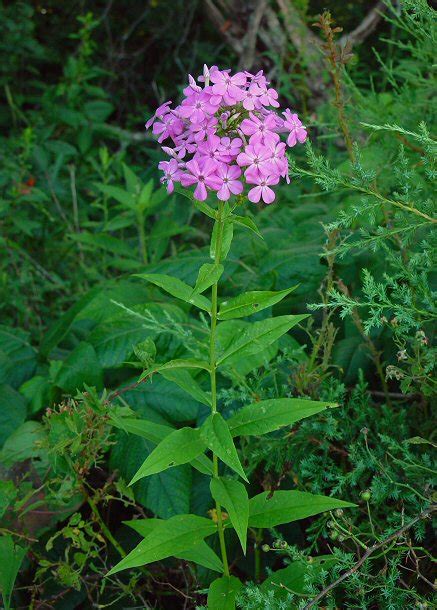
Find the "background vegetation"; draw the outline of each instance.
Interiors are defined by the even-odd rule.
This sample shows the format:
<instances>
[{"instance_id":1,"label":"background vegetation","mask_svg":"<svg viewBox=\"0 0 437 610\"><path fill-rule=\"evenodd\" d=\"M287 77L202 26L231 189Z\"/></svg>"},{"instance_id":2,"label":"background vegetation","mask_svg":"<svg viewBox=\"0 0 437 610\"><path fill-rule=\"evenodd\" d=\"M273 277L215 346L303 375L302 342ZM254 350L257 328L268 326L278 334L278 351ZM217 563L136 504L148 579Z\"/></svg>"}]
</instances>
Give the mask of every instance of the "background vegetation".
<instances>
[{"instance_id":1,"label":"background vegetation","mask_svg":"<svg viewBox=\"0 0 437 610\"><path fill-rule=\"evenodd\" d=\"M242 229L233 241L222 288L229 297L245 290L278 290L299 285L274 311L281 314L312 310L312 320L278 342L249 367L242 363L220 385L219 398L228 416L250 401L285 395L337 401L341 405L286 430L240 444L240 459L260 491L284 488L332 495L359 505L345 514L341 511L253 535L253 543L231 568L247 585L237 600L238 608L424 608L433 606L432 510L434 466L434 256L435 105L433 98L436 38L435 11L425 0L378 3L329 2L307 1L248 2L161 0L122 2L49 2L8 2L0 5L1 86L0 265L0 584L5 608L197 608L206 603L205 592L215 573L183 560L167 560L105 579L103 575L137 542L137 534L122 523L138 516L170 517L184 511L207 517L210 510L207 477L185 465L145 479L130 488L126 485L153 446L149 440L113 428L111 416L127 411L176 428L206 419L205 406L162 377L138 385L138 376L144 366L142 343L153 338L164 361L186 354L205 322L180 303L132 277L133 272L168 273L194 285L199 266L208 261L206 219L181 195L168 196L160 186L156 167L161 153L142 125L160 102L177 99L189 73L200 74L203 63L266 70L286 104L298 111L310 131L310 144L293 156L292 183L281 188L272 207L248 205L264 239ZM267 309L252 319L271 316Z\"/></svg>"}]
</instances>

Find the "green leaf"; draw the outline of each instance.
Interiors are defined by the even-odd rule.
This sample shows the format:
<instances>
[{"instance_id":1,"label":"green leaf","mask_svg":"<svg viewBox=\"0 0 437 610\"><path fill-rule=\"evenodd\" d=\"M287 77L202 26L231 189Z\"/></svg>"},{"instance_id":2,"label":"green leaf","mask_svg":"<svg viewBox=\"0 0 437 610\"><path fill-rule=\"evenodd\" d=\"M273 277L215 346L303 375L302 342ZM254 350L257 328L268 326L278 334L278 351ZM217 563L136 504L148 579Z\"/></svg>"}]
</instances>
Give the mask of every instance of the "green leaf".
<instances>
[{"instance_id":1,"label":"green leaf","mask_svg":"<svg viewBox=\"0 0 437 610\"><path fill-rule=\"evenodd\" d=\"M242 588L242 584L240 580L233 576L224 576L212 582L209 589L207 604L208 610L235 610L235 604L237 595Z\"/></svg>"},{"instance_id":2,"label":"green leaf","mask_svg":"<svg viewBox=\"0 0 437 610\"><path fill-rule=\"evenodd\" d=\"M249 482L245 474L240 462L232 437L226 422L220 414L216 412L207 418L201 428L201 436L208 447L226 464L247 482Z\"/></svg>"},{"instance_id":3,"label":"green leaf","mask_svg":"<svg viewBox=\"0 0 437 610\"><path fill-rule=\"evenodd\" d=\"M100 291L102 290L98 287L89 292L83 297L63 315L61 317L45 334L40 346L40 354L47 357L55 346L56 347L68 332L76 317L96 296Z\"/></svg>"},{"instance_id":4,"label":"green leaf","mask_svg":"<svg viewBox=\"0 0 437 610\"><path fill-rule=\"evenodd\" d=\"M249 500L249 527L271 528L283 524L298 520L324 512L340 508L353 507L357 505L332 498L293 490L278 490L271 495L268 491L259 494Z\"/></svg>"},{"instance_id":5,"label":"green leaf","mask_svg":"<svg viewBox=\"0 0 437 610\"><path fill-rule=\"evenodd\" d=\"M80 233L76 233L68 234L68 237L73 240L86 246L90 246L91 251L95 250L98 248L116 255L132 259L134 256L132 252L132 247L127 242L109 235L101 233L99 234L95 234L88 232L82 232Z\"/></svg>"},{"instance_id":6,"label":"green leaf","mask_svg":"<svg viewBox=\"0 0 437 610\"><path fill-rule=\"evenodd\" d=\"M0 461L2 465L8 467L17 462L21 462L30 458L41 457L44 453L43 444L46 439L46 432L41 423L34 421L26 421L14 430L12 434L7 438L0 453Z\"/></svg>"},{"instance_id":7,"label":"green leaf","mask_svg":"<svg viewBox=\"0 0 437 610\"><path fill-rule=\"evenodd\" d=\"M54 380L54 384L65 391L71 393L82 389L84 385L93 386L100 390L103 386L103 373L95 351L92 345L83 341L71 352L63 363Z\"/></svg>"},{"instance_id":8,"label":"green leaf","mask_svg":"<svg viewBox=\"0 0 437 610\"><path fill-rule=\"evenodd\" d=\"M263 239L263 237L255 223L250 217L241 216L237 215L232 215L231 218L234 223L244 227L252 231L253 232L262 239Z\"/></svg>"},{"instance_id":9,"label":"green leaf","mask_svg":"<svg viewBox=\"0 0 437 610\"><path fill-rule=\"evenodd\" d=\"M289 289L278 291L256 291L248 292L228 300L221 303L218 314L218 320L224 320L233 319L251 315L268 307L272 306L280 301L298 287L296 286Z\"/></svg>"},{"instance_id":10,"label":"green leaf","mask_svg":"<svg viewBox=\"0 0 437 610\"><path fill-rule=\"evenodd\" d=\"M213 219L217 219L217 212L207 204L203 201L199 201L194 198L192 192L186 189L181 186L175 185L175 192L187 198L194 204L197 209L209 217Z\"/></svg>"},{"instance_id":11,"label":"green leaf","mask_svg":"<svg viewBox=\"0 0 437 610\"><path fill-rule=\"evenodd\" d=\"M136 434L144 438L157 445L176 430L173 427L156 423L145 419L125 418L118 418L112 415L111 420L114 426L128 433ZM213 465L210 459L205 455L199 455L189 462L191 465L202 473L210 476L213 472Z\"/></svg>"},{"instance_id":12,"label":"green leaf","mask_svg":"<svg viewBox=\"0 0 437 610\"><path fill-rule=\"evenodd\" d=\"M26 417L26 402L22 395L20 394L10 386L5 384L0 384L0 447L2 447L7 438L23 423Z\"/></svg>"},{"instance_id":13,"label":"green leaf","mask_svg":"<svg viewBox=\"0 0 437 610\"><path fill-rule=\"evenodd\" d=\"M249 501L246 487L240 482L232 479L219 477L221 478L211 478L210 487L212 496L219 504L225 508L229 515L232 524L239 538L244 554L246 554L247 532L249 513Z\"/></svg>"},{"instance_id":14,"label":"green leaf","mask_svg":"<svg viewBox=\"0 0 437 610\"><path fill-rule=\"evenodd\" d=\"M99 189L103 193L109 197L114 199L120 203L131 209L135 208L135 198L132 194L125 190L115 186L108 185L101 183L95 183L95 187Z\"/></svg>"},{"instance_id":15,"label":"green leaf","mask_svg":"<svg viewBox=\"0 0 437 610\"><path fill-rule=\"evenodd\" d=\"M211 398L196 382L188 371L183 369L174 369L170 370L157 371L166 379L173 382L198 401L207 406L211 406Z\"/></svg>"},{"instance_id":16,"label":"green leaf","mask_svg":"<svg viewBox=\"0 0 437 610\"><path fill-rule=\"evenodd\" d=\"M200 294L206 290L219 280L223 273L224 269L223 265L211 264L207 263L202 265L199 272L193 292L195 294Z\"/></svg>"},{"instance_id":17,"label":"green leaf","mask_svg":"<svg viewBox=\"0 0 437 610\"><path fill-rule=\"evenodd\" d=\"M223 572L223 564L221 560L205 541L201 541L189 550L183 551L175 555L175 557L201 565L206 568L221 573ZM123 522L144 537L148 536L154 528L162 522L162 520L150 518L151 519L138 519Z\"/></svg>"},{"instance_id":18,"label":"green leaf","mask_svg":"<svg viewBox=\"0 0 437 610\"><path fill-rule=\"evenodd\" d=\"M192 460L204 452L206 448L206 444L200 437L200 430L187 427L172 432L162 440L146 459L135 475L132 479L129 485L133 484L137 481L144 477L161 472L169 468L190 462Z\"/></svg>"},{"instance_id":19,"label":"green leaf","mask_svg":"<svg viewBox=\"0 0 437 610\"><path fill-rule=\"evenodd\" d=\"M318 413L328 408L338 407L337 403L315 401L296 398L283 398L281 399L271 399L257 402L246 406L241 409L227 421L230 430L233 437L242 436L259 435L266 434L292 424L302 419Z\"/></svg>"},{"instance_id":20,"label":"green leaf","mask_svg":"<svg viewBox=\"0 0 437 610\"><path fill-rule=\"evenodd\" d=\"M141 188L141 181L136 175L130 167L123 163L123 171L126 187L129 193L137 197Z\"/></svg>"},{"instance_id":21,"label":"green leaf","mask_svg":"<svg viewBox=\"0 0 437 610\"><path fill-rule=\"evenodd\" d=\"M218 357L217 364L221 364L233 357L237 357L242 358L256 353L263 350L301 321L309 316L308 315L293 315L281 316L253 323L248 327L240 332L234 339L230 346Z\"/></svg>"},{"instance_id":22,"label":"green leaf","mask_svg":"<svg viewBox=\"0 0 437 610\"><path fill-rule=\"evenodd\" d=\"M260 588L263 593L271 593L276 600L282 600L286 601L287 596L290 590L298 595L306 595L308 592L308 581L314 581L315 577L323 570L327 570L337 563L338 559L330 555L313 558L309 561L294 561L283 569L278 570L270 574L262 584Z\"/></svg>"},{"instance_id":23,"label":"green leaf","mask_svg":"<svg viewBox=\"0 0 437 610\"><path fill-rule=\"evenodd\" d=\"M107 576L114 574L122 570L149 564L191 549L204 539L217 531L217 527L211 520L194 515L176 515L156 526L152 531L137 547L110 570Z\"/></svg>"},{"instance_id":24,"label":"green leaf","mask_svg":"<svg viewBox=\"0 0 437 610\"><path fill-rule=\"evenodd\" d=\"M190 512L190 503L193 475L193 469L187 464L163 472L141 480L132 487L137 502L158 516L164 518L168 518L178 514ZM116 442L112 446L109 465L111 470L117 470L124 480L129 481L143 462L145 457L150 453L154 444L139 436L118 431L115 437Z\"/></svg>"},{"instance_id":25,"label":"green leaf","mask_svg":"<svg viewBox=\"0 0 437 610\"><path fill-rule=\"evenodd\" d=\"M210 370L210 365L205 361L201 361L193 359L176 359L160 365L156 365L147 370L143 372L139 379L141 381L148 376L154 373L161 373L167 371L178 369L200 369L208 371Z\"/></svg>"},{"instance_id":26,"label":"green leaf","mask_svg":"<svg viewBox=\"0 0 437 610\"><path fill-rule=\"evenodd\" d=\"M193 294L193 290L191 286L176 278L162 274L136 274L135 276L146 280L161 288L173 296L194 305L200 309L209 312L211 311L211 302L205 297L201 295Z\"/></svg>"},{"instance_id":27,"label":"green leaf","mask_svg":"<svg viewBox=\"0 0 437 610\"><path fill-rule=\"evenodd\" d=\"M0 587L2 595L3 603L5 610L10 610L11 598L14 585L16 578L24 558L27 552L27 549L15 545L11 535L0 536Z\"/></svg>"},{"instance_id":28,"label":"green leaf","mask_svg":"<svg viewBox=\"0 0 437 610\"><path fill-rule=\"evenodd\" d=\"M233 234L233 224L230 219L226 219L223 223L221 242L220 260L225 260L229 251L232 242ZM217 220L214 225L211 240L210 252L210 256L213 260L217 260L217 242L220 223Z\"/></svg>"}]
</instances>

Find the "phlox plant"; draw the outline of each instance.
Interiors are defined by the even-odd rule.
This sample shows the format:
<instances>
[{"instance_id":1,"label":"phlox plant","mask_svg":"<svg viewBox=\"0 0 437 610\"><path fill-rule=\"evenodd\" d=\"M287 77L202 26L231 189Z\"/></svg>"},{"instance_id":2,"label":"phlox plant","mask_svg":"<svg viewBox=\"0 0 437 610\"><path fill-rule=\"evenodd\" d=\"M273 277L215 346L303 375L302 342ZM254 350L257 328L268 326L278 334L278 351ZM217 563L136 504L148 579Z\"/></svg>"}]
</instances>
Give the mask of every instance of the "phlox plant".
<instances>
[{"instance_id":1,"label":"phlox plant","mask_svg":"<svg viewBox=\"0 0 437 610\"><path fill-rule=\"evenodd\" d=\"M261 199L267 204L274 202L275 194L271 187L284 178L289 182L286 146L291 147L306 140L307 132L298 117L287 108L281 117L274 109L279 108L278 93L271 87L261 71L254 75L244 71L231 76L229 70L220 71L215 65L210 69L205 65L203 73L198 80L204 84L203 89L190 74L189 84L184 90L185 97L176 109L171 109L171 102L166 102L158 108L155 114L146 124L147 128L151 127L159 142L170 139L174 147L163 146L163 151L172 158L168 161L161 161L158 166L164 173L161 181L166 183L168 192L173 193L175 182L180 182L184 188L195 185L194 196L199 201L207 200L208 190L215 191L219 200L228 201L232 195L240 195L244 189L244 182L249 185L248 200L257 204ZM287 143L281 142L280 134L287 134Z\"/></svg>"},{"instance_id":2,"label":"phlox plant","mask_svg":"<svg viewBox=\"0 0 437 610\"><path fill-rule=\"evenodd\" d=\"M287 144L291 146L306 139L306 132L297 117L287 110L282 118L268 107L278 107L276 91L270 89L261 71L254 76L246 72L233 75L214 67L200 77L203 90L191 76L182 104L172 111L169 103L162 105L149 122L160 142L170 137L175 147L163 149L172 159L160 163L169 192L173 191L173 182L180 182L185 188L195 185L194 196L188 195L199 210L214 221L210 247L211 262L200 266L195 287L165 274L143 274L139 276L175 297L188 303L209 317L209 333L204 342L199 344L199 360L188 357L157 364L156 348L151 340L143 345L142 360L146 367L139 380L147 382L153 374L162 374L210 409L210 414L200 426L175 429L144 419L113 414L113 424L131 433L145 437L156 445L132 479L131 483L173 467L188 464L210 478L210 491L215 507L210 517L191 514L177 515L165 520L150 518L128 522L144 539L110 571L110 575L125 569L141 566L173 556L199 564L221 575L209 586L208 609L234 608L236 596L243 583L231 573L226 539L229 530L234 529L245 554L248 534L258 541L260 531L328 511L354 505L337 499L290 489L252 493L234 441L239 437L264 435L337 405L303 398L281 398L258 401L243 407L226 420L222 415L217 398L218 373L226 375L236 363L263 352L277 340L304 319L308 315L284 315L253 322L241 329L234 321L273 306L289 294L293 288L280 291L251 291L223 301L218 297L218 285L232 240L235 223L260 235L252 219L233 213L244 201L244 182L250 187L247 197L250 201L271 203L275 196L270 186L287 177L286 144L280 142L280 133L287 133ZM216 535L219 541L220 558L204 540ZM209 380L209 390L200 385ZM205 202L210 192L211 205Z\"/></svg>"}]
</instances>

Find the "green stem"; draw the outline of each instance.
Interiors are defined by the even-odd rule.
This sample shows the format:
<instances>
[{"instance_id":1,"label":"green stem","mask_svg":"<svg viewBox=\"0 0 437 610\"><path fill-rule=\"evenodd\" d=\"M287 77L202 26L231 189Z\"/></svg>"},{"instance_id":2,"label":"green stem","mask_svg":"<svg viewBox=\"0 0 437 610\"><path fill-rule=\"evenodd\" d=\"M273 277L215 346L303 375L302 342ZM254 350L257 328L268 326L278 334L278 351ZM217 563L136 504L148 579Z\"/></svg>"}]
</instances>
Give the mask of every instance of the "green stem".
<instances>
[{"instance_id":1,"label":"green stem","mask_svg":"<svg viewBox=\"0 0 437 610\"><path fill-rule=\"evenodd\" d=\"M87 501L90 507L94 517L100 528L106 538L114 547L122 558L126 557L126 553L121 546L113 536L109 529L103 520L93 499L89 496L87 496Z\"/></svg>"},{"instance_id":2,"label":"green stem","mask_svg":"<svg viewBox=\"0 0 437 610\"><path fill-rule=\"evenodd\" d=\"M146 237L144 225L144 216L142 211L137 211L137 220L139 240L141 258L143 263L146 264L148 263L148 259L146 243Z\"/></svg>"},{"instance_id":3,"label":"green stem","mask_svg":"<svg viewBox=\"0 0 437 610\"><path fill-rule=\"evenodd\" d=\"M211 410L213 414L217 412L217 397L216 374L216 335L217 317L218 295L218 282L215 282L212 287L212 296L210 340L210 351L209 349L210 363L211 397ZM229 570L224 533L222 512L220 504L216 500L217 525L221 552L225 576L229 576ZM220 262L224 222L223 219L223 203L219 203L217 222L218 222L215 258L215 262L218 266ZM218 466L218 457L213 453L213 476L217 479L219 475Z\"/></svg>"}]
</instances>

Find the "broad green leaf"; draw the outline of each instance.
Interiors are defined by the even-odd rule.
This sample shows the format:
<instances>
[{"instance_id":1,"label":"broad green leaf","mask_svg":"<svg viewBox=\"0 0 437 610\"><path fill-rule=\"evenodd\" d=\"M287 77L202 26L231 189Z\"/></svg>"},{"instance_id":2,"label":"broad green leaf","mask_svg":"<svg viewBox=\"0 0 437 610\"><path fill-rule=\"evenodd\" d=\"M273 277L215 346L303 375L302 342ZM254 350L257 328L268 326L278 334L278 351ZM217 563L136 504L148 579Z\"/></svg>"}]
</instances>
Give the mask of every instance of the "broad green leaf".
<instances>
[{"instance_id":1,"label":"broad green leaf","mask_svg":"<svg viewBox=\"0 0 437 610\"><path fill-rule=\"evenodd\" d=\"M184 514L191 511L190 505L193 476L193 470L189 464L172 468L155 475L143 479L137 482L132 488L137 502L157 516L166 519L178 514ZM117 470L124 481L129 481L143 462L145 457L153 450L153 443L138 435L129 435L118 430L115 437L115 442L111 449L109 466L111 470Z\"/></svg>"},{"instance_id":2,"label":"broad green leaf","mask_svg":"<svg viewBox=\"0 0 437 610\"><path fill-rule=\"evenodd\" d=\"M114 574L122 570L149 564L191 549L204 539L217 531L217 527L211 520L195 515L176 515L156 526L152 531L137 547L110 570L107 576Z\"/></svg>"},{"instance_id":3,"label":"broad green leaf","mask_svg":"<svg viewBox=\"0 0 437 610\"><path fill-rule=\"evenodd\" d=\"M259 494L249 500L249 527L271 528L283 524L298 520L324 512L340 508L354 507L354 504L332 498L294 490L278 490L271 495L268 491Z\"/></svg>"},{"instance_id":4,"label":"broad green leaf","mask_svg":"<svg viewBox=\"0 0 437 610\"><path fill-rule=\"evenodd\" d=\"M257 402L246 406L241 409L227 421L230 430L233 437L266 434L292 424L302 419L318 413L330 407L337 407L337 403L315 401L296 398L283 398L281 399L271 399Z\"/></svg>"},{"instance_id":5,"label":"broad green leaf","mask_svg":"<svg viewBox=\"0 0 437 610\"><path fill-rule=\"evenodd\" d=\"M198 294L202 293L218 281L223 273L224 269L223 265L219 264L220 265L207 263L202 265L199 271L195 286L192 293Z\"/></svg>"},{"instance_id":6,"label":"broad green leaf","mask_svg":"<svg viewBox=\"0 0 437 610\"><path fill-rule=\"evenodd\" d=\"M230 345L218 358L217 364L221 364L233 357L237 357L242 358L256 353L263 350L301 321L309 316L308 315L293 315L281 316L253 323L238 334Z\"/></svg>"},{"instance_id":7,"label":"broad green leaf","mask_svg":"<svg viewBox=\"0 0 437 610\"><path fill-rule=\"evenodd\" d=\"M235 610L235 604L237 595L242 588L242 584L240 580L233 576L222 576L222 577L212 582L209 589L207 604L208 610Z\"/></svg>"},{"instance_id":8,"label":"broad green leaf","mask_svg":"<svg viewBox=\"0 0 437 610\"><path fill-rule=\"evenodd\" d=\"M26 401L23 396L10 386L5 384L0 384L0 447L2 447L7 438L23 423L26 417Z\"/></svg>"},{"instance_id":9,"label":"broad green leaf","mask_svg":"<svg viewBox=\"0 0 437 610\"><path fill-rule=\"evenodd\" d=\"M149 207L151 201L151 197L153 190L153 180L151 179L145 184L141 190L138 200L138 205L139 209L143 211Z\"/></svg>"},{"instance_id":10,"label":"broad green leaf","mask_svg":"<svg viewBox=\"0 0 437 610\"><path fill-rule=\"evenodd\" d=\"M291 591L299 595L304 595L308 593L308 581L314 579L322 570L326 570L338 563L338 559L331 555L327 555L314 558L309 561L294 561L283 569L278 570L272 573L265 579L260 588L263 593L271 593L276 600L286 600L288 593ZM289 606L290 609L297 606Z\"/></svg>"},{"instance_id":11,"label":"broad green leaf","mask_svg":"<svg viewBox=\"0 0 437 610\"><path fill-rule=\"evenodd\" d=\"M16 546L12 536L8 535L0 536L0 587L2 595L3 603L5 610L10 610L11 606L11 597L17 575L27 551L28 550L20 546Z\"/></svg>"},{"instance_id":12,"label":"broad green leaf","mask_svg":"<svg viewBox=\"0 0 437 610\"><path fill-rule=\"evenodd\" d=\"M173 427L156 423L145 419L127 418L118 418L111 415L111 421L114 426L128 433L135 434L144 438L157 445L165 438L175 431ZM199 455L189 462L190 464L200 472L204 474L211 475L213 472L213 465L210 459L205 455Z\"/></svg>"},{"instance_id":13,"label":"broad green leaf","mask_svg":"<svg viewBox=\"0 0 437 610\"><path fill-rule=\"evenodd\" d=\"M40 353L44 356L48 356L54 347L56 347L68 332L76 317L101 291L100 287L93 289L84 296L73 306L65 313L61 317L45 334L40 346Z\"/></svg>"},{"instance_id":14,"label":"broad green leaf","mask_svg":"<svg viewBox=\"0 0 437 610\"><path fill-rule=\"evenodd\" d=\"M211 309L211 303L207 298L202 295L194 294L192 287L180 280L171 276L162 274L136 274L135 276L146 280L161 288L173 296L194 305L200 309L209 312Z\"/></svg>"},{"instance_id":15,"label":"broad green leaf","mask_svg":"<svg viewBox=\"0 0 437 610\"><path fill-rule=\"evenodd\" d=\"M45 430L41 423L34 421L26 421L20 426L7 438L3 447L0 453L0 462L3 466L8 467L17 462L21 462L28 459L43 456L44 452L43 445L47 435Z\"/></svg>"},{"instance_id":16,"label":"broad green leaf","mask_svg":"<svg viewBox=\"0 0 437 610\"><path fill-rule=\"evenodd\" d=\"M248 292L223 302L220 305L218 316L219 320L225 320L238 318L251 315L268 307L272 306L280 301L294 290L296 289L296 286L289 289L278 291L256 291Z\"/></svg>"},{"instance_id":17,"label":"broad green leaf","mask_svg":"<svg viewBox=\"0 0 437 610\"><path fill-rule=\"evenodd\" d=\"M154 373L161 373L167 371L178 369L200 369L208 371L210 370L210 366L208 362L192 359L176 359L160 365L158 364L143 372L139 379L141 381L148 376Z\"/></svg>"},{"instance_id":18,"label":"broad green leaf","mask_svg":"<svg viewBox=\"0 0 437 610\"><path fill-rule=\"evenodd\" d=\"M189 550L183 551L175 555L175 557L201 565L208 569L219 572L223 572L223 565L221 560L205 541L201 541ZM159 519L149 518L151 519L137 519L130 521L125 521L124 524L127 525L144 537L147 537L156 526L163 522Z\"/></svg>"},{"instance_id":19,"label":"broad green leaf","mask_svg":"<svg viewBox=\"0 0 437 610\"><path fill-rule=\"evenodd\" d=\"M187 427L172 432L162 440L146 459L130 482L130 486L140 479L147 476L161 472L169 468L190 462L192 460L205 451L206 447L205 443L200 437L200 430Z\"/></svg>"},{"instance_id":20,"label":"broad green leaf","mask_svg":"<svg viewBox=\"0 0 437 610\"><path fill-rule=\"evenodd\" d=\"M263 239L263 237L255 223L250 217L241 216L237 215L232 215L231 217L233 222L250 230L253 232L262 239Z\"/></svg>"},{"instance_id":21,"label":"broad green leaf","mask_svg":"<svg viewBox=\"0 0 437 610\"><path fill-rule=\"evenodd\" d=\"M220 224L217 220L214 225L211 240L210 252L210 256L214 261L218 258L222 261L226 259L228 253L232 242L233 234L233 222L229 219L224 219L223 226L221 236L221 244L220 255L217 251L217 242L219 235L219 230Z\"/></svg>"},{"instance_id":22,"label":"broad green leaf","mask_svg":"<svg viewBox=\"0 0 437 610\"><path fill-rule=\"evenodd\" d=\"M208 417L202 426L201 431L201 437L209 448L226 464L246 481L249 482L245 474L240 462L232 437L226 422L220 414L216 412Z\"/></svg>"},{"instance_id":23,"label":"broad green leaf","mask_svg":"<svg viewBox=\"0 0 437 610\"><path fill-rule=\"evenodd\" d=\"M211 398L198 384L187 370L181 369L172 369L170 370L166 370L158 371L164 378L176 384L181 388L198 401L207 406L211 406Z\"/></svg>"},{"instance_id":24,"label":"broad green leaf","mask_svg":"<svg viewBox=\"0 0 437 610\"><path fill-rule=\"evenodd\" d=\"M81 389L86 385L96 387L99 391L103 386L103 372L93 346L86 342L82 342L69 354L56 375L54 380L54 384L65 391L71 393Z\"/></svg>"},{"instance_id":25,"label":"broad green leaf","mask_svg":"<svg viewBox=\"0 0 437 610\"><path fill-rule=\"evenodd\" d=\"M249 501L246 488L241 482L227 478L220 477L211 479L210 486L212 496L219 504L225 508L229 515L232 524L239 538L244 554L246 554L247 532L249 513Z\"/></svg>"},{"instance_id":26,"label":"broad green leaf","mask_svg":"<svg viewBox=\"0 0 437 610\"><path fill-rule=\"evenodd\" d=\"M95 186L103 193L108 196L112 198L131 209L135 207L135 198L132 194L125 190L118 187L104 184L100 183L95 183Z\"/></svg>"}]
</instances>

